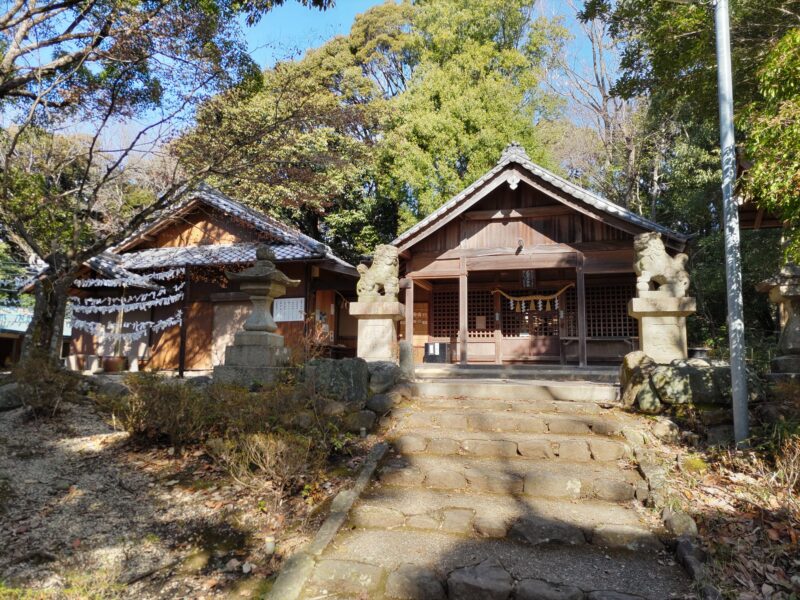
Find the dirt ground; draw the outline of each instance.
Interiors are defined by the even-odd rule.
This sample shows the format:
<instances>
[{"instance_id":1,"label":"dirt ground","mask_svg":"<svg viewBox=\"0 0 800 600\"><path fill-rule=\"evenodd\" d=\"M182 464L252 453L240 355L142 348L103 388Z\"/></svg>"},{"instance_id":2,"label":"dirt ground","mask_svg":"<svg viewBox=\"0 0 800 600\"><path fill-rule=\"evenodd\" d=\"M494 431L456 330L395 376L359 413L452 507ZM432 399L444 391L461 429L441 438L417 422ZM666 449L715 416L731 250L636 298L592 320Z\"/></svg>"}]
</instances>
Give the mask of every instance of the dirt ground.
<instances>
[{"instance_id":1,"label":"dirt ground","mask_svg":"<svg viewBox=\"0 0 800 600\"><path fill-rule=\"evenodd\" d=\"M115 431L88 401L67 405L62 414L52 419L34 419L22 408L0 414L0 598L235 598L258 597L268 590L282 559L311 537L325 515L328 502L358 471L368 443L356 449L355 456L332 468L327 477L308 482L303 491L276 506L268 487L257 492L230 481L200 449L189 449L180 454L172 448L143 448L133 443L126 433ZM273 533L277 540L277 553L269 553L264 540Z\"/></svg>"}]
</instances>

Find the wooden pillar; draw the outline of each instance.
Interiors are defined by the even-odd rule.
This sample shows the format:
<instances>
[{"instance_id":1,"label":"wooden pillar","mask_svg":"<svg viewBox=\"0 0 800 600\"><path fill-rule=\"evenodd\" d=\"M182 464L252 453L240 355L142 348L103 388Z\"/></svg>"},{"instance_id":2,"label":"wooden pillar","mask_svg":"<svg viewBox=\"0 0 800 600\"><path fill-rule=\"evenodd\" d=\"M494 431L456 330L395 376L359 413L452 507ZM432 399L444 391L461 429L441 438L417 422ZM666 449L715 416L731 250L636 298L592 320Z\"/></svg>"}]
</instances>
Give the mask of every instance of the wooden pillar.
<instances>
[{"instance_id":1,"label":"wooden pillar","mask_svg":"<svg viewBox=\"0 0 800 600\"><path fill-rule=\"evenodd\" d=\"M413 321L414 317L414 283L413 279L409 279L405 294L405 340L413 345L413 341L414 325Z\"/></svg>"},{"instance_id":2,"label":"wooden pillar","mask_svg":"<svg viewBox=\"0 0 800 600\"><path fill-rule=\"evenodd\" d=\"M179 350L179 363L178 367L179 373L179 377L184 377L186 361L187 328L190 287L190 273L188 265L184 270L184 293L182 315L180 327Z\"/></svg>"},{"instance_id":3,"label":"wooden pillar","mask_svg":"<svg viewBox=\"0 0 800 600\"><path fill-rule=\"evenodd\" d=\"M587 366L587 359L586 336L587 330L586 311L585 292L584 269L584 259L582 254L579 254L576 269L576 284L578 331L578 348L579 366L583 367Z\"/></svg>"},{"instance_id":4,"label":"wooden pillar","mask_svg":"<svg viewBox=\"0 0 800 600\"><path fill-rule=\"evenodd\" d=\"M493 308L495 352L495 364L502 364L502 331L501 312L502 308L501 304L502 300L502 296L498 293L494 294L493 303Z\"/></svg>"},{"instance_id":5,"label":"wooden pillar","mask_svg":"<svg viewBox=\"0 0 800 600\"><path fill-rule=\"evenodd\" d=\"M459 361L462 365L467 363L467 341L468 313L467 309L468 289L466 266L466 261L463 257L461 260L461 273L459 277Z\"/></svg>"}]
</instances>

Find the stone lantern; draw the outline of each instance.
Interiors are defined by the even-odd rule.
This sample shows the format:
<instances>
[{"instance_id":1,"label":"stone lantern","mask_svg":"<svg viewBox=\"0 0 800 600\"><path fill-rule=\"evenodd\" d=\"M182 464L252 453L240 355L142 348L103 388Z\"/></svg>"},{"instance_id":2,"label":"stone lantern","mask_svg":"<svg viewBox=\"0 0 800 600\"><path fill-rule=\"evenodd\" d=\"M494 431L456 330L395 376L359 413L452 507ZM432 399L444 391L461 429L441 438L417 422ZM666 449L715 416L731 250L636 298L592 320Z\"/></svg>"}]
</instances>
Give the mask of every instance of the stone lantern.
<instances>
[{"instance_id":1,"label":"stone lantern","mask_svg":"<svg viewBox=\"0 0 800 600\"><path fill-rule=\"evenodd\" d=\"M228 280L240 283L240 290L250 296L252 310L241 331L236 333L233 345L226 347L224 364L214 368L214 378L219 381L249 385L253 383L269 383L273 381L280 370L288 364L288 350L284 346L284 337L276 333L277 326L272 315L272 306L274 299L285 295L287 287L296 287L301 281L291 279L277 269L274 263L275 255L267 245L260 245L256 252L256 262L254 266L238 273L225 271Z\"/></svg>"},{"instance_id":2,"label":"stone lantern","mask_svg":"<svg viewBox=\"0 0 800 600\"><path fill-rule=\"evenodd\" d=\"M778 355L771 361L772 381L791 380L800 381L800 265L790 264L782 268L778 275L761 283L756 287L759 291L768 293L770 301L781 306L784 312L784 322L782 327L778 345Z\"/></svg>"}]
</instances>

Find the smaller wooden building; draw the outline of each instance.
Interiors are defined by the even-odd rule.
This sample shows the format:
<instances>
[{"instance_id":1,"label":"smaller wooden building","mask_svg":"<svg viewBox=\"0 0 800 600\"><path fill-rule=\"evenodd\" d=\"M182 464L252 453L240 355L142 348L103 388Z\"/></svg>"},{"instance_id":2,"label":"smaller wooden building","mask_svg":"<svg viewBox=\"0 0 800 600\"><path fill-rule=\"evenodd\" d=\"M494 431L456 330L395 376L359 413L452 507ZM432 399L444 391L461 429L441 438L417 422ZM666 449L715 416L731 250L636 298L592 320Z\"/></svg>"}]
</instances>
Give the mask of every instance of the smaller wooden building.
<instances>
[{"instance_id":1,"label":"smaller wooden building","mask_svg":"<svg viewBox=\"0 0 800 600\"><path fill-rule=\"evenodd\" d=\"M356 268L334 255L330 248L269 216L242 205L205 184L165 210L153 222L89 264L83 277L75 282L72 312L72 367L82 369L106 359L124 357L129 368L164 370L209 370L223 361L225 349L250 312L249 298L225 278L224 270L241 270L254 264L257 245L265 243L275 252L277 266L290 277L302 281L298 287L287 290L286 296L275 301L274 310L280 333L286 337L287 345L299 351L313 343L315 352L331 355L349 355L356 344L356 323L342 307L355 296Z\"/></svg>"},{"instance_id":2,"label":"smaller wooden building","mask_svg":"<svg viewBox=\"0 0 800 600\"><path fill-rule=\"evenodd\" d=\"M406 314L403 337L414 342L416 361L422 361L426 344L438 344L433 351L444 349L444 361L466 363L502 363L546 361L578 364L615 362L638 345L637 322L627 315L628 302L635 294L633 236L645 232L659 232L669 252L682 252L688 238L575 185L532 162L520 145L509 144L496 166L470 186L392 242L399 250L404 281Z\"/></svg>"}]
</instances>

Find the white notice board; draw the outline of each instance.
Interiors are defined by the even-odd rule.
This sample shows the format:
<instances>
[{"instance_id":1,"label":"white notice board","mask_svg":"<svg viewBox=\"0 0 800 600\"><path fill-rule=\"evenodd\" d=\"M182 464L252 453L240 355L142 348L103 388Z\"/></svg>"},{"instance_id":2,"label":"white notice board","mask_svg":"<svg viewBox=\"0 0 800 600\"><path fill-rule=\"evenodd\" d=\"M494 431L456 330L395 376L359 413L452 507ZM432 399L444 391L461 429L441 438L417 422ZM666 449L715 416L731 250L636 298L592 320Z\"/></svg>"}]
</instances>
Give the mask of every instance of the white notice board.
<instances>
[{"instance_id":1,"label":"white notice board","mask_svg":"<svg viewBox=\"0 0 800 600\"><path fill-rule=\"evenodd\" d=\"M291 322L304 321L305 317L305 298L279 298L274 300L273 304L274 320L277 322Z\"/></svg>"}]
</instances>

